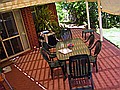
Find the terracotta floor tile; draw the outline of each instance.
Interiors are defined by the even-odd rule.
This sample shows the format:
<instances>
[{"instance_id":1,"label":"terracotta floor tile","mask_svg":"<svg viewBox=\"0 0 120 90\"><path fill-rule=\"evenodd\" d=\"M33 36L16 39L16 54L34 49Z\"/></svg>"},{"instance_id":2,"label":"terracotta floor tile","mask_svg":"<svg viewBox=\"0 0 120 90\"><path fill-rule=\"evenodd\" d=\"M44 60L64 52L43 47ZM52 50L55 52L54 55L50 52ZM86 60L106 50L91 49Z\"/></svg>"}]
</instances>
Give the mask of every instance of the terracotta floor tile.
<instances>
[{"instance_id":1,"label":"terracotta floor tile","mask_svg":"<svg viewBox=\"0 0 120 90\"><path fill-rule=\"evenodd\" d=\"M66 81L63 81L63 76L61 70L62 69L54 70L54 77L53 81L51 78L51 74L49 66L47 63L40 54L39 49L36 50L38 51L35 51L27 53L24 55L19 56L19 58L16 58L16 63L15 63L21 70L20 74L21 73L24 71L28 76L26 76L27 78L30 77L29 79L30 79L31 82L38 83L36 84L32 84L29 88L34 86L35 85L39 86L40 89L32 89L33 90L39 90L42 88L43 88L42 90L46 89L47 90L69 90L69 83L67 78ZM113 45L105 39L104 40L102 43L102 49L99 55L98 56L98 69L99 69L98 73L93 72L93 78L95 90L120 90L120 55L120 49L119 49ZM73 38L77 38L75 37L81 38L81 29L72 29ZM12 82L15 82L11 80L13 79L8 78L9 80L12 84L13 86L15 85L19 87L20 86ZM98 40L100 35L95 33L95 37L97 41ZM23 88L20 90L29 90L24 88ZM33 81L31 80L33 79Z\"/></svg>"}]
</instances>

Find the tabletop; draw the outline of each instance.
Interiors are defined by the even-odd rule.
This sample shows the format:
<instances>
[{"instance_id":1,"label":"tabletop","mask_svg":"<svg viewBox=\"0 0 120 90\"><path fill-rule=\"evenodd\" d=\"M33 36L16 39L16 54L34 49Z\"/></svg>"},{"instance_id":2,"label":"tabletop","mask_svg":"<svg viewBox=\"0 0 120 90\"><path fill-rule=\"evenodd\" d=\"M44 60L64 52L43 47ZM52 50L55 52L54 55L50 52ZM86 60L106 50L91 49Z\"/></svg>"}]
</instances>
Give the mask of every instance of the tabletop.
<instances>
[{"instance_id":1,"label":"tabletop","mask_svg":"<svg viewBox=\"0 0 120 90\"><path fill-rule=\"evenodd\" d=\"M77 39L72 39L64 41L61 41L57 43L56 48L56 54L58 59L61 60L68 60L70 56L72 56L80 54L86 54L90 55L90 52L87 46L80 38L75 38ZM68 48L68 44L73 44L74 46L69 49ZM63 53L64 51L64 49L68 51L67 53Z\"/></svg>"}]
</instances>

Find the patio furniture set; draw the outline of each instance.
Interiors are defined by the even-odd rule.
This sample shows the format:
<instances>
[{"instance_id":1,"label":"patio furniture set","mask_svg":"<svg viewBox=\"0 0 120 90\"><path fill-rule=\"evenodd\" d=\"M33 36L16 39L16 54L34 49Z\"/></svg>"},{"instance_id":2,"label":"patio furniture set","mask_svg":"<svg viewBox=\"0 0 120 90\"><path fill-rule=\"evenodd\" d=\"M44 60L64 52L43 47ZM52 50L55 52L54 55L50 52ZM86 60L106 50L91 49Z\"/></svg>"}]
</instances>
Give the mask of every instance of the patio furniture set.
<instances>
[{"instance_id":1,"label":"patio furniture set","mask_svg":"<svg viewBox=\"0 0 120 90\"><path fill-rule=\"evenodd\" d=\"M43 57L48 63L51 71L51 76L53 80L54 78L54 74L53 72L54 68L58 68L61 67L63 74L63 80L67 80L66 79L68 76L70 90L74 89L83 88L91 88L93 90L94 88L93 80L92 79L92 73L91 63L93 64L92 66L95 67L96 67L96 72L98 72L97 63L97 57L101 49L101 47L102 45L100 40L97 40L95 43L95 39L94 34L90 33L90 34L86 41L85 39L84 42L82 39L78 38L72 38L72 34L69 28L67 28L61 31L61 40L56 43L56 45L52 46L50 45L46 42L42 42L42 44L41 53ZM52 52L51 49L54 48L55 50L55 52ZM86 37L85 38L86 40Z\"/></svg>"}]
</instances>

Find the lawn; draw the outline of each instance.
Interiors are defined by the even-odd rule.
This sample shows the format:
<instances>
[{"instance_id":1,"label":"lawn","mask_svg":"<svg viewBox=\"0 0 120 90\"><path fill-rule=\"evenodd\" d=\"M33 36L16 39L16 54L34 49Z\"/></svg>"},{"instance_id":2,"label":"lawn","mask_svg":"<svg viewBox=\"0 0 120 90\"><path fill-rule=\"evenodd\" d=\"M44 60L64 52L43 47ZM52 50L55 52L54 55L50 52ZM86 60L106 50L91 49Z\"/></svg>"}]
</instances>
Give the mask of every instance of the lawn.
<instances>
[{"instance_id":1,"label":"lawn","mask_svg":"<svg viewBox=\"0 0 120 90\"><path fill-rule=\"evenodd\" d=\"M103 29L103 36L110 41L120 48L120 28L113 28L109 29Z\"/></svg>"}]
</instances>

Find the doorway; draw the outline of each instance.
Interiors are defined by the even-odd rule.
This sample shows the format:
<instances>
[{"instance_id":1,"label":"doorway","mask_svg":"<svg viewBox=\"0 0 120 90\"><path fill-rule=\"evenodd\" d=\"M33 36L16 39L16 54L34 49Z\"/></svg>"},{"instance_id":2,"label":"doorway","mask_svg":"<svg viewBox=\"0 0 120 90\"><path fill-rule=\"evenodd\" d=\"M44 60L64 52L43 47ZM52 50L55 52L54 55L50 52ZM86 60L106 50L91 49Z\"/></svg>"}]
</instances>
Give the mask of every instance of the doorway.
<instances>
[{"instance_id":1,"label":"doorway","mask_svg":"<svg viewBox=\"0 0 120 90\"><path fill-rule=\"evenodd\" d=\"M5 13L0 13L0 60L2 60L10 58L17 55L26 50L30 49L29 43L27 37L23 23L22 18L20 12L20 10L13 10L15 11L3 12Z\"/></svg>"}]
</instances>

